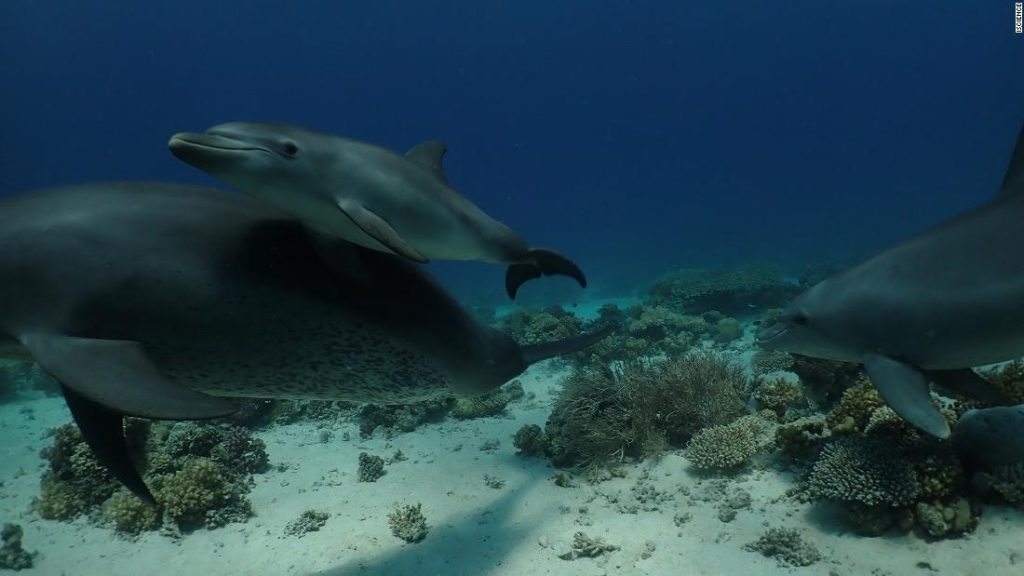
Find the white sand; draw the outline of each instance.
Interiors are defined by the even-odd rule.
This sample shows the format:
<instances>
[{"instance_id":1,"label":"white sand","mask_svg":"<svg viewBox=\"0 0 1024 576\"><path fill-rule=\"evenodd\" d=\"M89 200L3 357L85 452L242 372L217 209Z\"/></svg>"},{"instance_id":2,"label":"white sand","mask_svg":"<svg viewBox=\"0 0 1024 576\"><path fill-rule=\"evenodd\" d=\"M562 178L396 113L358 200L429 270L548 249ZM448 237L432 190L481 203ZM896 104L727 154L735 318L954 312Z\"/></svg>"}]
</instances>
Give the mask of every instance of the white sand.
<instances>
[{"instance_id":1,"label":"white sand","mask_svg":"<svg viewBox=\"0 0 1024 576\"><path fill-rule=\"evenodd\" d=\"M976 533L960 539L928 543L914 536L866 538L846 533L832 521L828 507L796 504L783 496L792 479L772 470L747 472L727 482L727 494L741 488L752 495L752 505L726 524L717 518L718 503L701 501L717 483L696 475L679 454L629 467L627 477L562 489L551 481L554 472L542 459L517 458L510 438L523 423L543 424L549 412L551 391L559 379L541 364L520 380L537 398L511 404L508 416L460 422L447 420L389 440L379 437L362 441L354 424L336 425L331 441L321 444L319 430L307 422L262 432L273 465L287 463L287 470L258 475L250 497L257 515L247 523L191 533L178 541L150 532L133 541L82 520L70 524L42 520L27 510L43 466L38 450L48 443L41 432L69 420L60 398L39 399L0 406L0 482L0 520L22 523L26 549L40 551L35 567L20 574L56 576L181 575L484 575L717 574L956 575L1024 575L1024 512L988 506ZM775 560L741 549L771 526L797 526L826 558L807 568L779 567ZM407 545L390 533L386 516L396 505L421 502L431 528L425 541ZM357 456L361 450L388 457L399 448L410 459L387 466L387 474L375 483L356 483ZM560 560L578 529L621 548L595 559ZM332 514L323 529L300 538L283 535L284 526L309 507ZM650 486L664 499L655 510L628 514L620 509L638 503L631 488ZM484 485L485 473L505 481L501 490ZM672 522L675 514L689 512L693 519L679 527ZM495 438L501 446L493 452L480 451L481 444ZM915 566L926 561L935 571Z\"/></svg>"}]
</instances>

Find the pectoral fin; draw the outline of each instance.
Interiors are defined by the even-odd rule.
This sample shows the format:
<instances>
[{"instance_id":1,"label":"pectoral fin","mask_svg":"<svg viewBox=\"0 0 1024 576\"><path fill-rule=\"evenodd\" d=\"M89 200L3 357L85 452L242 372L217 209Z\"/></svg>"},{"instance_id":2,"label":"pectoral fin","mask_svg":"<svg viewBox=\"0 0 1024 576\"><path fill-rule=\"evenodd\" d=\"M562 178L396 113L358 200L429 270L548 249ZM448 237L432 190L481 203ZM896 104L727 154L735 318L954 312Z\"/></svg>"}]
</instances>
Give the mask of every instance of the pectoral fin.
<instances>
[{"instance_id":1,"label":"pectoral fin","mask_svg":"<svg viewBox=\"0 0 1024 576\"><path fill-rule=\"evenodd\" d=\"M347 199L341 199L336 201L338 207L349 219L365 233L382 244L394 253L420 263L427 263L428 259L406 242L390 224L377 214L353 200Z\"/></svg>"},{"instance_id":2,"label":"pectoral fin","mask_svg":"<svg viewBox=\"0 0 1024 576\"><path fill-rule=\"evenodd\" d=\"M238 410L235 403L175 385L162 376L145 355L140 344L132 341L91 339L57 335L40 334L23 336L21 341L40 365L63 385L89 400L107 407L118 414L148 418L176 420L213 418L226 416Z\"/></svg>"},{"instance_id":3,"label":"pectoral fin","mask_svg":"<svg viewBox=\"0 0 1024 576\"><path fill-rule=\"evenodd\" d=\"M951 432L948 423L931 399L928 376L916 366L888 357L872 353L864 355L863 362L866 370L883 400L902 418L919 429L938 438L948 438Z\"/></svg>"},{"instance_id":4,"label":"pectoral fin","mask_svg":"<svg viewBox=\"0 0 1024 576\"><path fill-rule=\"evenodd\" d=\"M61 385L65 400L84 439L102 465L120 482L134 494L148 504L155 506L157 503L131 459L124 435L124 418L121 414L87 398L79 394L69 387Z\"/></svg>"},{"instance_id":5,"label":"pectoral fin","mask_svg":"<svg viewBox=\"0 0 1024 576\"><path fill-rule=\"evenodd\" d=\"M125 486L144 501L155 505L155 500L132 462L123 433L123 415L162 419L204 419L226 416L237 410L235 403L177 386L163 378L146 357L138 342L91 339L45 334L21 336L21 341L44 370L60 381L69 408L86 442L103 465Z\"/></svg>"}]
</instances>

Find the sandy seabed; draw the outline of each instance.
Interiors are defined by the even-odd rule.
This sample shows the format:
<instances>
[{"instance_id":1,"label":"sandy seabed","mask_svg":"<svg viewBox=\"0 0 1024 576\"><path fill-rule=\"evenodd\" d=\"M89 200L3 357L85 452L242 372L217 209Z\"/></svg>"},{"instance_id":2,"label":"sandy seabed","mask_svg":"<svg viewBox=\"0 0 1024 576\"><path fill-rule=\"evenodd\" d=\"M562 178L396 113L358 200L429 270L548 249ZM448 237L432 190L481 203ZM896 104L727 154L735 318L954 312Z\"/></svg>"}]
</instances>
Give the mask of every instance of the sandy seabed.
<instances>
[{"instance_id":1,"label":"sandy seabed","mask_svg":"<svg viewBox=\"0 0 1024 576\"><path fill-rule=\"evenodd\" d=\"M555 485L554 471L544 459L516 456L511 437L523 424L544 424L563 373L550 363L535 366L519 379L532 397L510 404L503 416L464 421L450 419L390 438L360 439L356 423L295 423L256 433L266 444L273 470L257 475L249 497L257 514L246 523L194 532L176 540L152 531L132 540L82 518L72 523L42 520L29 509L44 465L38 451L50 442L44 431L70 420L62 398L39 398L0 406L0 521L22 524L25 549L39 552L34 568L18 574L55 576L220 575L705 575L814 574L843 576L940 575L1006 576L1024 574L1024 510L988 505L975 532L962 538L929 543L911 534L866 538L847 531L829 506L802 504L784 496L795 480L787 473L757 467L721 481L696 472L679 453L624 467L626 476L592 484L577 478L570 488ZM796 527L824 558L811 566L796 569L742 548L772 527ZM408 544L392 535L386 515L397 506L419 502L431 528L420 543ZM363 451L386 458L400 449L408 459L387 465L385 476L372 483L357 483L358 454ZM620 548L595 558L561 559L578 531ZM285 526L309 508L330 513L325 526L300 538L285 535ZM720 520L721 501L742 490L750 494L751 507L738 510L731 521ZM500 489L485 484L484 475L504 482ZM481 449L497 440L496 449Z\"/></svg>"}]
</instances>

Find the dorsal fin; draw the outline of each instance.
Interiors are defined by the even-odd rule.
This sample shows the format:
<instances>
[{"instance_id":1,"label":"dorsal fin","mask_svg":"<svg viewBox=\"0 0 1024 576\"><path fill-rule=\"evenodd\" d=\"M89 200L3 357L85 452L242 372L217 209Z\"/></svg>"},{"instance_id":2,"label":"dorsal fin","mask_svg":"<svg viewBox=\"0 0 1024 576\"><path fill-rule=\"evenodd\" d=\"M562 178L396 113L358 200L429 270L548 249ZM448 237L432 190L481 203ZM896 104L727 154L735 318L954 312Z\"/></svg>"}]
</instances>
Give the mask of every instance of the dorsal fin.
<instances>
[{"instance_id":1,"label":"dorsal fin","mask_svg":"<svg viewBox=\"0 0 1024 576\"><path fill-rule=\"evenodd\" d=\"M1009 164L1002 181L998 195L1000 198L1018 195L1024 195L1024 127L1021 128Z\"/></svg>"},{"instance_id":2,"label":"dorsal fin","mask_svg":"<svg viewBox=\"0 0 1024 576\"><path fill-rule=\"evenodd\" d=\"M430 169L435 175L443 180L448 181L443 170L442 159L446 152L447 148L444 143L437 141L426 141L412 148L406 153L406 157L410 160L414 162Z\"/></svg>"}]
</instances>

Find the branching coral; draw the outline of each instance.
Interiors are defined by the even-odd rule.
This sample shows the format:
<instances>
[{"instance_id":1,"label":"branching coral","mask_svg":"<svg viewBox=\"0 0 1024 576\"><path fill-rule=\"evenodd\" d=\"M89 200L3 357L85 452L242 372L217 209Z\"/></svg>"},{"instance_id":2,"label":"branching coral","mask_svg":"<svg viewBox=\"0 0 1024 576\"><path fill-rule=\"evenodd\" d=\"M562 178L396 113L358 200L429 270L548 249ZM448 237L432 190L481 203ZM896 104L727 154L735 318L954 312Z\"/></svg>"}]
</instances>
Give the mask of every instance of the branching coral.
<instances>
[{"instance_id":1,"label":"branching coral","mask_svg":"<svg viewBox=\"0 0 1024 576\"><path fill-rule=\"evenodd\" d=\"M371 455L365 452L359 454L358 463L358 482L374 482L385 474L384 467L384 460L380 457Z\"/></svg>"},{"instance_id":2,"label":"branching coral","mask_svg":"<svg viewBox=\"0 0 1024 576\"><path fill-rule=\"evenodd\" d=\"M264 443L242 428L224 424L151 424L146 420L128 419L125 425L126 441L159 503L158 509L148 506L118 485L97 462L72 425L56 430L54 444L41 453L50 463L50 468L44 475L36 508L43 518L68 519L83 513L101 513L120 531L133 534L162 526L172 535L201 526L214 527L230 522L242 521L253 514L246 495L252 473L268 468Z\"/></svg>"},{"instance_id":3,"label":"branching coral","mask_svg":"<svg viewBox=\"0 0 1024 576\"><path fill-rule=\"evenodd\" d=\"M756 382L753 397L760 408L770 410L779 416L784 415L788 407L799 402L804 399L802 391L798 384L786 378L776 378L772 379L761 379Z\"/></svg>"},{"instance_id":4,"label":"branching coral","mask_svg":"<svg viewBox=\"0 0 1024 576\"><path fill-rule=\"evenodd\" d=\"M197 458L190 461L179 471L164 480L156 496L163 507L164 516L174 522L183 530L187 530L202 526L206 523L208 513L228 505L233 496L231 484L211 460L204 458Z\"/></svg>"},{"instance_id":5,"label":"branching coral","mask_svg":"<svg viewBox=\"0 0 1024 576\"><path fill-rule=\"evenodd\" d=\"M863 504L869 506L884 504L890 506L905 506L915 501L920 492L916 471L903 452L890 441L879 437L847 436L826 445L814 466L808 479L809 492L815 497Z\"/></svg>"},{"instance_id":6,"label":"branching coral","mask_svg":"<svg viewBox=\"0 0 1024 576\"><path fill-rule=\"evenodd\" d=\"M546 432L551 441L549 454L557 466L569 466L608 463L627 457L640 457L662 451L668 443L683 445L699 428L728 423L744 413L746 380L739 369L720 356L712 354L695 354L658 364L638 362L629 363L615 370L608 368L587 368L578 370L566 380L547 425Z\"/></svg>"},{"instance_id":7,"label":"branching coral","mask_svg":"<svg viewBox=\"0 0 1024 576\"><path fill-rule=\"evenodd\" d=\"M728 424L706 428L696 433L689 442L685 454L687 459L699 469L724 470L736 468L743 465L756 453L771 443L774 426L757 415L748 415Z\"/></svg>"},{"instance_id":8,"label":"branching coral","mask_svg":"<svg viewBox=\"0 0 1024 576\"><path fill-rule=\"evenodd\" d=\"M828 415L826 419L829 428L838 433L850 433L864 430L875 410L885 405L877 391L868 380L864 379L858 384L844 391L838 404Z\"/></svg>"},{"instance_id":9,"label":"branching coral","mask_svg":"<svg viewBox=\"0 0 1024 576\"><path fill-rule=\"evenodd\" d=\"M42 517L48 519L69 520L85 512L109 498L119 485L98 461L74 425L68 424L53 430L53 445L42 450L40 455L50 464L41 481L41 493L35 504L35 508Z\"/></svg>"},{"instance_id":10,"label":"branching coral","mask_svg":"<svg viewBox=\"0 0 1024 576\"><path fill-rule=\"evenodd\" d=\"M804 541L798 530L784 528L771 528L756 541L745 545L744 549L760 553L765 556L775 558L781 565L798 566L808 566L820 560L822 556L815 546Z\"/></svg>"},{"instance_id":11,"label":"branching coral","mask_svg":"<svg viewBox=\"0 0 1024 576\"><path fill-rule=\"evenodd\" d=\"M429 527L423 514L421 508L421 504L417 503L416 505L409 505L397 508L388 515L388 520L392 533L397 537L407 542L412 543L418 542L424 539L429 531Z\"/></svg>"},{"instance_id":12,"label":"branching coral","mask_svg":"<svg viewBox=\"0 0 1024 576\"><path fill-rule=\"evenodd\" d=\"M754 355L751 360L751 369L754 376L761 376L773 372L787 370L792 367L794 363L793 356L786 352L778 350L759 349Z\"/></svg>"},{"instance_id":13,"label":"branching coral","mask_svg":"<svg viewBox=\"0 0 1024 576\"><path fill-rule=\"evenodd\" d=\"M284 530L285 534L302 538L306 533L317 531L325 525L330 516L328 512L323 512L310 509L303 512L299 518L289 523Z\"/></svg>"},{"instance_id":14,"label":"branching coral","mask_svg":"<svg viewBox=\"0 0 1024 576\"><path fill-rule=\"evenodd\" d=\"M535 344L571 337L580 334L582 327L582 322L573 315L560 308L556 308L543 311L532 309L524 309L518 310L504 317L501 322L501 328L522 345Z\"/></svg>"},{"instance_id":15,"label":"branching coral","mask_svg":"<svg viewBox=\"0 0 1024 576\"><path fill-rule=\"evenodd\" d=\"M145 503L126 490L121 489L105 502L104 509L106 517L113 522L118 531L133 535L158 527L160 523L160 517L156 508Z\"/></svg>"}]
</instances>

